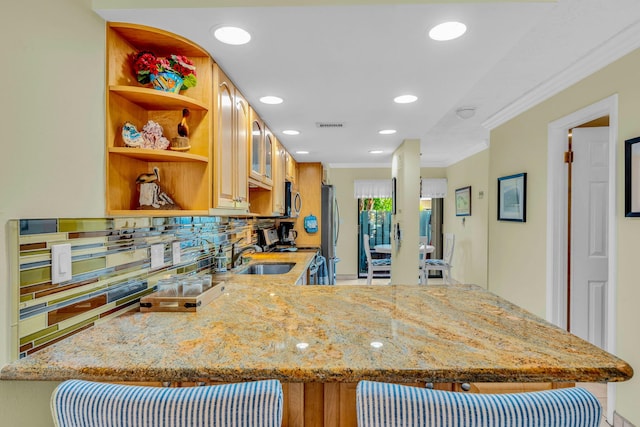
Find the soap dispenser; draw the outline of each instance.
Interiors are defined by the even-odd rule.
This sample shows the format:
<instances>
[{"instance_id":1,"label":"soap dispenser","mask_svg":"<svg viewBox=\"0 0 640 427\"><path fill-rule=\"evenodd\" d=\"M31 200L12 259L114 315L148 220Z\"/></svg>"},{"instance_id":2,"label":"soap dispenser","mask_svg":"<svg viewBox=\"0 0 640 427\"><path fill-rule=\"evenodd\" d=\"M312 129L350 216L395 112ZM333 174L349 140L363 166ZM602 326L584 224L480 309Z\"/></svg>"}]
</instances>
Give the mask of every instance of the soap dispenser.
<instances>
[{"instance_id":1,"label":"soap dispenser","mask_svg":"<svg viewBox=\"0 0 640 427\"><path fill-rule=\"evenodd\" d=\"M224 252L223 251L222 245L220 245L219 249L215 257L214 256L215 260L216 271L221 273L227 271L227 258Z\"/></svg>"}]
</instances>

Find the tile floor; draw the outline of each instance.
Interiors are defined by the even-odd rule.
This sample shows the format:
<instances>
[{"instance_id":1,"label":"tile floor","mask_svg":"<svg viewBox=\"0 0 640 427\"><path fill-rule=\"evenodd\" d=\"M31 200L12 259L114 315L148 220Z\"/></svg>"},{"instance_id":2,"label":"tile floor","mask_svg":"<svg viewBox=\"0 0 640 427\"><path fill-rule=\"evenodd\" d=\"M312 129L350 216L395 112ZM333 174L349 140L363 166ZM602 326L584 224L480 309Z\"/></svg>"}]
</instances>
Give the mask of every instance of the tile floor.
<instances>
[{"instance_id":1,"label":"tile floor","mask_svg":"<svg viewBox=\"0 0 640 427\"><path fill-rule=\"evenodd\" d=\"M607 400L607 388L606 384L596 383L577 383L576 385L584 388L588 390L596 396L602 405L602 419L600 427L610 427L606 420ZM351 279L349 280L338 280L337 285L366 285L366 279ZM372 285L385 285L389 283L389 278L374 278L372 281ZM442 279L429 279L429 284L441 284L443 283Z\"/></svg>"}]
</instances>

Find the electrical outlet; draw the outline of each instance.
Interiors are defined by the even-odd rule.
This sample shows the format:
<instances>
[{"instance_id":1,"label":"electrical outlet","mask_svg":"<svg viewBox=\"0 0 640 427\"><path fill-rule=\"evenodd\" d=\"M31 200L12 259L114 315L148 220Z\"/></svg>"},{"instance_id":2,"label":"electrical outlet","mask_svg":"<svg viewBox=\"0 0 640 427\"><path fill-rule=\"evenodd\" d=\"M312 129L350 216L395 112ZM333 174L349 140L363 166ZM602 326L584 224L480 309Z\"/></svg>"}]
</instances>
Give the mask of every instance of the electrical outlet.
<instances>
[{"instance_id":1,"label":"electrical outlet","mask_svg":"<svg viewBox=\"0 0 640 427\"><path fill-rule=\"evenodd\" d=\"M72 276L72 269L71 248L71 244L61 244L51 246L51 274L52 284L55 284L71 280Z\"/></svg>"}]
</instances>

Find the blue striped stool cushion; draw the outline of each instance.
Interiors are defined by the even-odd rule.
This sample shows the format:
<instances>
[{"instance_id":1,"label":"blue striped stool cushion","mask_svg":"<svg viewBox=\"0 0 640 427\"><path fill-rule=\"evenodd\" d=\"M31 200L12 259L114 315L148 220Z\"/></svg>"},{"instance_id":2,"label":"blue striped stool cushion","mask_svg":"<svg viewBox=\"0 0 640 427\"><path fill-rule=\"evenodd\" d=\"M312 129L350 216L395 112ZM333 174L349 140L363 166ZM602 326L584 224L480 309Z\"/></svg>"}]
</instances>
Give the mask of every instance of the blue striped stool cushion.
<instances>
[{"instance_id":1,"label":"blue striped stool cushion","mask_svg":"<svg viewBox=\"0 0 640 427\"><path fill-rule=\"evenodd\" d=\"M281 383L276 380L271 380L199 387L170 388L123 385L75 380L69 380L62 383L55 389L51 399L51 407L55 425L59 427L86 427L90 426L111 427L172 427L195 426L211 427L216 426L277 427L281 426L283 400Z\"/></svg>"},{"instance_id":2,"label":"blue striped stool cushion","mask_svg":"<svg viewBox=\"0 0 640 427\"><path fill-rule=\"evenodd\" d=\"M602 406L590 392L580 388L568 388L544 391L509 394L472 394L434 390L393 384L362 381L357 385L357 418L359 427L417 427L421 426L478 427L599 427Z\"/></svg>"}]
</instances>

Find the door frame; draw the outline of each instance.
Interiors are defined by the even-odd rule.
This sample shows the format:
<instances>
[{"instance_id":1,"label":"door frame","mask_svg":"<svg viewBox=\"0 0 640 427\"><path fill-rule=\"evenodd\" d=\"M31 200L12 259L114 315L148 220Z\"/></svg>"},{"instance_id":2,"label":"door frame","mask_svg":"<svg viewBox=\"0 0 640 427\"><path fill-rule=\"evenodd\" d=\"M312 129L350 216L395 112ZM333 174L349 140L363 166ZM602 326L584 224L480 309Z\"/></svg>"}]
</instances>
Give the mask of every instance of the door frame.
<instances>
[{"instance_id":1,"label":"door frame","mask_svg":"<svg viewBox=\"0 0 640 427\"><path fill-rule=\"evenodd\" d=\"M618 94L609 97L552 122L548 126L547 193L547 197L546 312L547 320L560 327L566 328L566 297L567 253L566 249L567 233L566 217L567 213L566 193L567 183L563 154L567 149L567 136L570 129L603 116L609 116L609 175L608 198L608 251L607 328L606 351L615 354L616 340L615 306L617 285L616 264L617 266L617 193L616 189L618 140ZM615 383L608 383L607 419L612 421L615 405Z\"/></svg>"}]
</instances>

